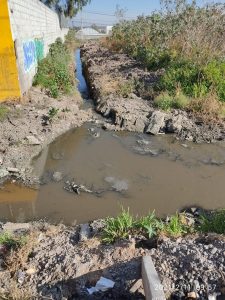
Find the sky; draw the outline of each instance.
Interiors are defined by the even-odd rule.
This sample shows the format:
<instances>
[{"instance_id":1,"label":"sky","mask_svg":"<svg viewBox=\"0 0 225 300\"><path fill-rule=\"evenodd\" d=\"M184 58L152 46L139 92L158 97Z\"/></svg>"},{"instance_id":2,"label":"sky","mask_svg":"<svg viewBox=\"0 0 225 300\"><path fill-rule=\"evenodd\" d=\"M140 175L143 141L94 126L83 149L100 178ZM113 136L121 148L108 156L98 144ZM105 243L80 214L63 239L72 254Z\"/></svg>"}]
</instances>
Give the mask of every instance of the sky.
<instances>
[{"instance_id":1,"label":"sky","mask_svg":"<svg viewBox=\"0 0 225 300\"><path fill-rule=\"evenodd\" d=\"M140 15L149 15L151 12L160 8L160 0L92 0L90 4L83 8L82 13L83 14L79 13L73 20L75 26L81 26L81 18L83 21L83 27L88 26L92 24L101 25L113 25L117 20L115 16L113 16L115 13L117 4L121 9L126 9L125 18L128 19L133 19ZM197 0L199 5L207 0ZM220 1L223 2L225 1Z\"/></svg>"}]
</instances>

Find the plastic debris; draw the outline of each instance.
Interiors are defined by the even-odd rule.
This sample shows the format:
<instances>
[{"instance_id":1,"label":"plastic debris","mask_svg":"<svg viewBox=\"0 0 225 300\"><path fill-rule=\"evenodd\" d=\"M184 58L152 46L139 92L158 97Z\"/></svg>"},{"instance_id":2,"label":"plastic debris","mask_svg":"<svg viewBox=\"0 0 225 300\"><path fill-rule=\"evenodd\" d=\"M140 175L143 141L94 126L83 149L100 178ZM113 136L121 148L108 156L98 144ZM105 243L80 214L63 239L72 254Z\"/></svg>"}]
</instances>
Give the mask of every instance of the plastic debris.
<instances>
[{"instance_id":1,"label":"plastic debris","mask_svg":"<svg viewBox=\"0 0 225 300\"><path fill-rule=\"evenodd\" d=\"M87 289L88 293L91 295L96 292L102 291L103 292L107 291L109 289L113 288L115 284L116 283L111 280L103 277L100 277L99 281L97 282L95 287L90 287L92 288Z\"/></svg>"}]
</instances>

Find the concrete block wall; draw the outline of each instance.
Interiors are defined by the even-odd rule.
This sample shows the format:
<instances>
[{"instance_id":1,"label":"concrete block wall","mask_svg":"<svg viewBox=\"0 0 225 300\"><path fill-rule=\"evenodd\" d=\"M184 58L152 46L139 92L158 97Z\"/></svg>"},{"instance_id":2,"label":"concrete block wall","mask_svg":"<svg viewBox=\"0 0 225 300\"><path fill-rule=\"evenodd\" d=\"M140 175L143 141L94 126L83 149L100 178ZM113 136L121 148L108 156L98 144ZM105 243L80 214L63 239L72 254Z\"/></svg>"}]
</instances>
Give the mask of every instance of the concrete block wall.
<instances>
[{"instance_id":1,"label":"concrete block wall","mask_svg":"<svg viewBox=\"0 0 225 300\"><path fill-rule=\"evenodd\" d=\"M9 17L11 25L12 37L14 42L19 78L21 93L23 94L32 86L32 82L37 70L37 45L40 50L39 54L42 58L46 56L48 52L50 44L54 42L59 36L64 40L65 35L68 33L68 29L61 29L60 26L58 15L38 0L8 0Z\"/></svg>"}]
</instances>

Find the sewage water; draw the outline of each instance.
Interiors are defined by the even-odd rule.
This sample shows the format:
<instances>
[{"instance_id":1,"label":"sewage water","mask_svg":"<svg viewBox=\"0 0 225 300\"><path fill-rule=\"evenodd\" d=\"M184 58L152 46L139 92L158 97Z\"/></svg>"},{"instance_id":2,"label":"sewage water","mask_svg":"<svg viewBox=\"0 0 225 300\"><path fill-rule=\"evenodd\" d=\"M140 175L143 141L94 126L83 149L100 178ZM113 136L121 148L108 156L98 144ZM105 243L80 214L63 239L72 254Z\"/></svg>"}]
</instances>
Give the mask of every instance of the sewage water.
<instances>
[{"instance_id":1,"label":"sewage water","mask_svg":"<svg viewBox=\"0 0 225 300\"><path fill-rule=\"evenodd\" d=\"M85 222L94 219L117 214L121 206L130 208L132 213L142 215L155 210L157 215L163 216L174 212L185 207L198 206L208 209L223 208L225 203L225 143L202 145L183 143L170 136L154 136L124 132L120 133L108 132L92 124L86 124L80 128L72 130L56 139L40 156L35 163L35 168L40 167L40 161L46 161L42 178L43 184L38 191L22 187L9 183L3 186L0 192L0 219L21 222L37 219L46 219L53 222L62 221L67 224ZM101 192L99 194L83 192L79 195L69 192L64 189L67 180L86 186L89 190ZM52 174L57 171L63 173L63 180L59 182L52 181Z\"/></svg>"},{"instance_id":2,"label":"sewage water","mask_svg":"<svg viewBox=\"0 0 225 300\"><path fill-rule=\"evenodd\" d=\"M224 207L225 157L225 144L211 145L200 145L188 144L184 147L172 137L157 137L127 133L116 134L112 132L107 132L95 127L94 131L100 134L96 139L90 131L92 124L87 124L82 127L71 131L58 138L49 148L43 179L45 184L37 191L6 185L0 193L0 218L15 221L24 221L34 219L45 218L55 222L62 221L69 224L75 221L81 222L116 214L120 209L120 205L127 207L135 214L145 214L149 211L155 210L158 215L169 214L187 206L200 206L207 209ZM75 183L84 185L94 191L104 191L99 195L82 192L78 195L64 190L65 181L73 179ZM55 171L63 173L64 179L58 183L51 180L52 175Z\"/></svg>"}]
</instances>

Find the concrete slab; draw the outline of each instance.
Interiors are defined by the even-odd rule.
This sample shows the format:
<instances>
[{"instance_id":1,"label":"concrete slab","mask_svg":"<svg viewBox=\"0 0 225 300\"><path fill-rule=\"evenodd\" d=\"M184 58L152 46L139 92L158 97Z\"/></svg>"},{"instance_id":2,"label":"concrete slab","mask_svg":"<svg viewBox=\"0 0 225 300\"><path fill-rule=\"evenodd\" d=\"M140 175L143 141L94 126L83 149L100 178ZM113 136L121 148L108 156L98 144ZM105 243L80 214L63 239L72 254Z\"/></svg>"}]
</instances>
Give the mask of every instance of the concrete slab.
<instances>
[{"instance_id":1,"label":"concrete slab","mask_svg":"<svg viewBox=\"0 0 225 300\"><path fill-rule=\"evenodd\" d=\"M165 293L164 295L163 287L161 283L157 272L152 261L151 256L144 256L142 260L142 277L145 294L146 300L166 300Z\"/></svg>"}]
</instances>

